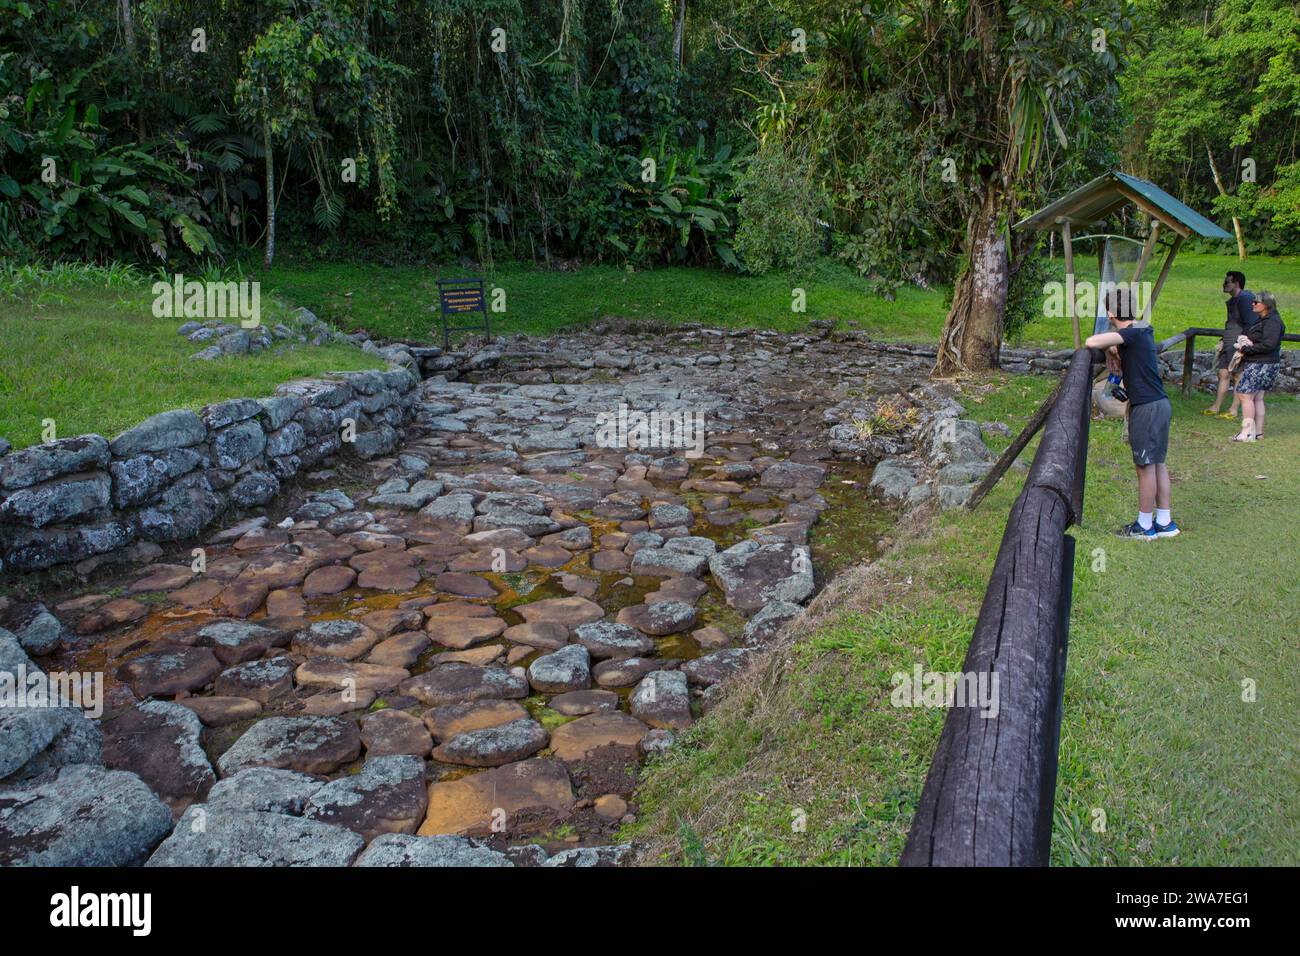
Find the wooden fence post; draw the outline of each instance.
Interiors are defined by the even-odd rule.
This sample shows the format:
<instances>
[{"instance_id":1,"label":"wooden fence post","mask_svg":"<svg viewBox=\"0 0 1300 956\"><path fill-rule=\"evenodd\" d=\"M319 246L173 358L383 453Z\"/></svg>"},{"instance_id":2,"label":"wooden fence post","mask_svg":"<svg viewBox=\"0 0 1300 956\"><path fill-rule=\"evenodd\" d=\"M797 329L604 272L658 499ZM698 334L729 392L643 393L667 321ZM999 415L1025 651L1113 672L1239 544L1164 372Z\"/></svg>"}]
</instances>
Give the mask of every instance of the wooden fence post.
<instances>
[{"instance_id":1,"label":"wooden fence post","mask_svg":"<svg viewBox=\"0 0 1300 956\"><path fill-rule=\"evenodd\" d=\"M1195 334L1193 333L1188 335L1185 344L1183 370L1181 387L1182 395L1186 397L1189 393L1194 366L1194 352Z\"/></svg>"},{"instance_id":2,"label":"wooden fence post","mask_svg":"<svg viewBox=\"0 0 1300 956\"><path fill-rule=\"evenodd\" d=\"M965 506L968 510L974 510L1003 476L1024 448L1043 425L1055 404L1060 393L1061 381L1033 414L1026 425L1000 456L989 472L974 489Z\"/></svg>"}]
</instances>

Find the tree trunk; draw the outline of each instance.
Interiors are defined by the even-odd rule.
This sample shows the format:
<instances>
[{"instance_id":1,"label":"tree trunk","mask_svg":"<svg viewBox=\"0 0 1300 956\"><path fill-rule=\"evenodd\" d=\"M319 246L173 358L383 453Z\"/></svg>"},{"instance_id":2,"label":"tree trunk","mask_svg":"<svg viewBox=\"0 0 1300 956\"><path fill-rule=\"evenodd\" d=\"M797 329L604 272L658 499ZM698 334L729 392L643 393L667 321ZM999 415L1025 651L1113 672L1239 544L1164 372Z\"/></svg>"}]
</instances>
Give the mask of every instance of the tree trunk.
<instances>
[{"instance_id":1,"label":"tree trunk","mask_svg":"<svg viewBox=\"0 0 1300 956\"><path fill-rule=\"evenodd\" d=\"M1214 160L1211 150L1207 142L1206 151L1213 178L1220 195L1226 197L1228 194ZM1244 262L1247 257L1241 225L1238 216L1232 216L1232 222L1238 248L1239 259Z\"/></svg>"},{"instance_id":2,"label":"tree trunk","mask_svg":"<svg viewBox=\"0 0 1300 956\"><path fill-rule=\"evenodd\" d=\"M143 77L134 75L138 62L131 0L117 0L122 21L123 33L131 70L131 83L143 82ZM133 113L131 119L135 126L137 137L142 141L146 138L144 127L143 110L137 103L137 108Z\"/></svg>"},{"instance_id":3,"label":"tree trunk","mask_svg":"<svg viewBox=\"0 0 1300 956\"><path fill-rule=\"evenodd\" d=\"M133 19L130 0L119 0L119 7L122 17L124 37L132 62L135 63L136 49Z\"/></svg>"},{"instance_id":4,"label":"tree trunk","mask_svg":"<svg viewBox=\"0 0 1300 956\"><path fill-rule=\"evenodd\" d=\"M1008 250L999 222L1002 205L1001 191L991 183L987 188L984 199L969 219L966 248L969 252L969 261L956 280L951 308L945 320L933 377L944 378L966 373L992 370L998 366L1009 280Z\"/></svg>"},{"instance_id":5,"label":"tree trunk","mask_svg":"<svg viewBox=\"0 0 1300 956\"><path fill-rule=\"evenodd\" d=\"M686 0L677 0L676 9L674 19L672 49L675 62L679 68L684 64L684 27L686 16Z\"/></svg>"},{"instance_id":6,"label":"tree trunk","mask_svg":"<svg viewBox=\"0 0 1300 956\"><path fill-rule=\"evenodd\" d=\"M269 119L265 119L263 124L266 182L266 239L264 265L268 270L272 266L275 248L275 225L276 221L274 181L273 149L271 135L271 129Z\"/></svg>"}]
</instances>

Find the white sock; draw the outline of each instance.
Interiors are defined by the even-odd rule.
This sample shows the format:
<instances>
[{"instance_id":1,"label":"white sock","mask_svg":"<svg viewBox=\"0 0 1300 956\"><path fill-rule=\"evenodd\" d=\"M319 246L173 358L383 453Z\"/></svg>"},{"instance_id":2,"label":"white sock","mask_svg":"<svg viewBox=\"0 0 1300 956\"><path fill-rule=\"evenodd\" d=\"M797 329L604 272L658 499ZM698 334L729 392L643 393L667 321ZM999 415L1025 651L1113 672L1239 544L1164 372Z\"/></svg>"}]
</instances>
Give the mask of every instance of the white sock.
<instances>
[{"instance_id":1,"label":"white sock","mask_svg":"<svg viewBox=\"0 0 1300 956\"><path fill-rule=\"evenodd\" d=\"M1157 508L1155 512L1155 522L1162 526L1167 526L1171 521L1171 514L1170 509L1161 509Z\"/></svg>"},{"instance_id":2,"label":"white sock","mask_svg":"<svg viewBox=\"0 0 1300 956\"><path fill-rule=\"evenodd\" d=\"M1152 513L1138 512L1138 524L1144 531L1150 529L1153 524L1153 517Z\"/></svg>"}]
</instances>

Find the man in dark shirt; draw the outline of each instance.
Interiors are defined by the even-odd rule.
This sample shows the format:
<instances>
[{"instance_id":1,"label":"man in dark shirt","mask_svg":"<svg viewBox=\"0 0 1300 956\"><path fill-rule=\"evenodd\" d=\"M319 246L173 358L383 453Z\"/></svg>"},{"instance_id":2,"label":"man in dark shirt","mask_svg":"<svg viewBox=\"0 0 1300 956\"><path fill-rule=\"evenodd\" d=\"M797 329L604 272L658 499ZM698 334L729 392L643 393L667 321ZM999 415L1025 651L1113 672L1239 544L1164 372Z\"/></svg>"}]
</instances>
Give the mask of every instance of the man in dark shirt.
<instances>
[{"instance_id":1,"label":"man in dark shirt","mask_svg":"<svg viewBox=\"0 0 1300 956\"><path fill-rule=\"evenodd\" d=\"M1230 365L1238 336L1257 323L1252 308L1254 301L1253 293L1245 289L1245 275L1239 271L1228 271L1225 276L1223 291L1228 297L1226 304L1226 320L1221 346L1216 352L1215 364L1218 380L1215 402L1202 413L1209 415L1221 414L1222 404L1227 394L1231 377ZM1235 420L1240 401L1235 392L1229 411L1221 415L1225 418Z\"/></svg>"},{"instance_id":2,"label":"man in dark shirt","mask_svg":"<svg viewBox=\"0 0 1300 956\"><path fill-rule=\"evenodd\" d=\"M1147 540L1177 536L1180 532L1171 515L1171 484L1166 462L1172 407L1161 382L1153 332L1149 325L1135 326L1130 297L1117 290L1107 297L1107 311L1112 331L1093 334L1084 342L1087 348L1117 349L1128 400L1128 432L1138 483L1139 507L1137 520L1121 529L1119 535Z\"/></svg>"}]
</instances>

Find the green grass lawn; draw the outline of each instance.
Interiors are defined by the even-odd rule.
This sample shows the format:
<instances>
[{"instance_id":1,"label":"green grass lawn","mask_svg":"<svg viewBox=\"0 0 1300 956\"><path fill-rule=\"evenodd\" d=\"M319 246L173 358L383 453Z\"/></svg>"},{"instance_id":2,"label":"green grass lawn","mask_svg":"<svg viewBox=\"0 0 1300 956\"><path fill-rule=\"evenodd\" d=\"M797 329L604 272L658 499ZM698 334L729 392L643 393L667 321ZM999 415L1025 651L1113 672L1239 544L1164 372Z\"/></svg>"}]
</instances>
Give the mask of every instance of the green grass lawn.
<instances>
[{"instance_id":1,"label":"green grass lawn","mask_svg":"<svg viewBox=\"0 0 1300 956\"><path fill-rule=\"evenodd\" d=\"M181 321L152 316L149 283L128 270L62 269L54 280L24 281L14 273L0 273L0 435L19 447L42 442L43 420L54 419L57 438L93 432L112 437L150 415L173 408L195 408L231 397L266 397L282 382L327 371L383 367L383 363L351 346L295 346L209 361L194 361L188 357L201 348L176 333ZM285 306L263 299L262 322L271 326L285 317Z\"/></svg>"},{"instance_id":2,"label":"green grass lawn","mask_svg":"<svg viewBox=\"0 0 1300 956\"><path fill-rule=\"evenodd\" d=\"M485 277L488 286L504 289L506 312L490 315L494 332L542 335L587 324L604 316L703 325L798 330L817 318L850 322L882 338L937 342L944 316L941 292L908 287L900 289L894 302L879 297L849 268L824 260L800 274L772 273L756 278L716 269L673 267L636 271L596 264L571 271L549 271L530 264L500 263ZM484 275L458 266L433 267L360 265L283 260L262 277L265 286L347 329L362 328L390 338L433 340L438 317L431 309L437 299L436 279ZM798 287L806 292L806 312L792 312L793 292Z\"/></svg>"},{"instance_id":3,"label":"green grass lawn","mask_svg":"<svg viewBox=\"0 0 1300 956\"><path fill-rule=\"evenodd\" d=\"M363 328L386 338L433 341L437 279L483 275L488 286L504 289L506 312L491 315L494 332L544 334L585 325L606 316L677 323L692 322L718 326L799 330L815 319L831 319L860 328L882 340L935 343L945 316L944 290L902 287L892 302L874 294L866 281L844 266L824 259L804 272L745 276L717 269L670 267L635 272L611 266L588 266L570 271L549 271L530 264L500 263L487 275L458 266L391 266L313 262L285 257L262 279L266 287L349 330ZM1221 283L1226 270L1242 268L1252 289L1269 288L1278 294L1284 320L1300 308L1300 257L1255 257L1242 267L1235 257L1190 253L1179 255L1152 317L1158 339L1193 325L1222 326L1224 313ZM1041 319L1030 324L1024 333L1024 345L1065 348L1072 344L1069 319ZM792 289L806 292L806 312L792 312ZM1091 279L1096 260L1083 258L1078 277ZM1159 262L1147 270L1153 282ZM1052 265L1062 268L1059 255Z\"/></svg>"},{"instance_id":4,"label":"green grass lawn","mask_svg":"<svg viewBox=\"0 0 1300 956\"><path fill-rule=\"evenodd\" d=\"M1231 424L1199 415L1204 397L1176 398L1170 464L1174 481L1173 513L1185 532L1177 539L1149 542L1118 540L1112 532L1137 510L1131 459L1118 422L1093 422L1083 527L1075 530L1078 542L1053 851L1053 864L1295 864L1300 861L1300 770L1295 741L1300 738L1300 651L1295 640L1300 600L1293 532L1300 513L1300 409L1294 399L1279 396L1272 401L1266 441L1234 446ZM814 629L746 681L690 733L685 743L646 771L638 820L628 834L649 841L655 859L734 864L894 864L901 851L942 723L942 711L891 707L889 676L921 662L926 670L957 670L964 655L1007 517L1024 475L1013 470L975 512L949 512L873 567L838 583L836 606L821 613ZM1019 427L1052 384L1047 378L999 376L992 391L967 388L972 416ZM1255 702L1242 701L1242 680L1258 688Z\"/></svg>"},{"instance_id":5,"label":"green grass lawn","mask_svg":"<svg viewBox=\"0 0 1300 956\"><path fill-rule=\"evenodd\" d=\"M1096 452L1090 456L1085 528L1080 529L1053 858L1058 864L1300 864L1300 750L1300 646L1296 640L1300 609L1300 565L1294 540L1300 516L1300 411L1294 398L1278 395L1271 402L1265 441L1251 445L1231 444L1232 424L1202 417L1205 398L1178 399L1170 461L1175 519L1186 531L1177 539L1150 543L1117 541L1106 532L1136 512L1131 463L1115 422L1099 423ZM1254 682L1256 700L1243 700L1243 682ZM1098 810L1105 813L1106 831L1091 829Z\"/></svg>"}]
</instances>

